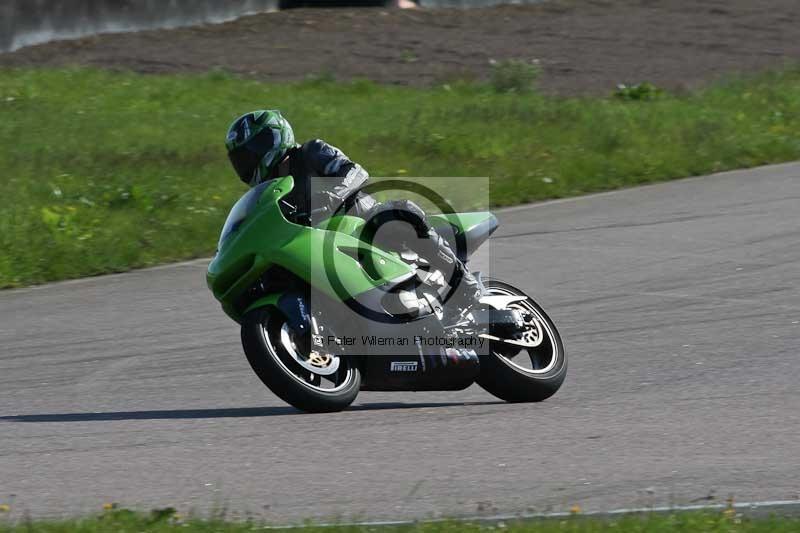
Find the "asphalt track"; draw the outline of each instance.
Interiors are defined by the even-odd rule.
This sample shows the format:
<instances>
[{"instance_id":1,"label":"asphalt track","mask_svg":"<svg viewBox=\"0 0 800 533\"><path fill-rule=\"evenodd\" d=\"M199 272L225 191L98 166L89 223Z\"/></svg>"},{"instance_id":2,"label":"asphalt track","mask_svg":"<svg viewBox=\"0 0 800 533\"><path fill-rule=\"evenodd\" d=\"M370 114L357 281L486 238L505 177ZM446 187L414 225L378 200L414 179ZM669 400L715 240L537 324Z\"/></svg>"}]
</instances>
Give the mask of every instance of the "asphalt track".
<instances>
[{"instance_id":1,"label":"asphalt track","mask_svg":"<svg viewBox=\"0 0 800 533\"><path fill-rule=\"evenodd\" d=\"M12 516L64 516L99 510L105 501L143 509L170 505L201 513L223 511L230 517L254 515L282 523L305 519L394 519L565 510L576 503L586 510L724 502L730 495L741 501L800 500L800 164L789 164L686 180L503 211L492 251L494 273L533 293L561 327L571 361L567 382L556 396L542 404L503 404L476 387L457 393L363 393L349 412L306 416L281 403L254 377L241 353L236 325L225 318L204 286L204 261L0 294L0 503L12 503Z\"/></svg>"}]
</instances>

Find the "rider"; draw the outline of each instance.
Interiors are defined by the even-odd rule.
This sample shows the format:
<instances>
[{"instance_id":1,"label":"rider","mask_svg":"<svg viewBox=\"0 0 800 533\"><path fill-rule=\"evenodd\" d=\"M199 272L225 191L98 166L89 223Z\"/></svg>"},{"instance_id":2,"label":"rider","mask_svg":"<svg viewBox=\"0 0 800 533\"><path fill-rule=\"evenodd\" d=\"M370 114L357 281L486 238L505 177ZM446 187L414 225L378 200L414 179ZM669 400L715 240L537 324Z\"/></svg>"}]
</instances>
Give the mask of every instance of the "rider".
<instances>
[{"instance_id":1,"label":"rider","mask_svg":"<svg viewBox=\"0 0 800 533\"><path fill-rule=\"evenodd\" d=\"M364 218L368 224L381 224L393 219L409 223L422 240L417 242L418 251L437 268L454 268L454 278L451 284L457 287L453 296L457 303L468 305L474 302L478 291L478 282L441 236L428 223L424 211L408 199L380 203L359 189L369 180L369 174L337 148L317 138L300 145L295 143L292 127L278 110L257 110L243 115L232 123L227 133L226 144L229 158L240 179L251 187L271 179L291 175L296 180L291 200L305 213L310 213L310 206L322 204L334 212L342 203L348 208L348 212ZM313 195L311 179L315 181Z\"/></svg>"}]
</instances>

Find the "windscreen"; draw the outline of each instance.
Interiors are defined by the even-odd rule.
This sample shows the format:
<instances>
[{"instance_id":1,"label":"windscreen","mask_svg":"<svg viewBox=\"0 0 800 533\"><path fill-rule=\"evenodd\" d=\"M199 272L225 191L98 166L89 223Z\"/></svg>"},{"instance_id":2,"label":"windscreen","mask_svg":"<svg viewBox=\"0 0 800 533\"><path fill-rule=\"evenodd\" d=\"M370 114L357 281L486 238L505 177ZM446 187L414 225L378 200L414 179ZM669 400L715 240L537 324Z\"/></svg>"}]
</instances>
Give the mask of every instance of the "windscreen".
<instances>
[{"instance_id":1,"label":"windscreen","mask_svg":"<svg viewBox=\"0 0 800 533\"><path fill-rule=\"evenodd\" d=\"M225 240L240 227L247 217L253 210L263 192L274 180L269 180L251 189L240 198L233 206L224 224L218 244L217 250L221 248Z\"/></svg>"}]
</instances>

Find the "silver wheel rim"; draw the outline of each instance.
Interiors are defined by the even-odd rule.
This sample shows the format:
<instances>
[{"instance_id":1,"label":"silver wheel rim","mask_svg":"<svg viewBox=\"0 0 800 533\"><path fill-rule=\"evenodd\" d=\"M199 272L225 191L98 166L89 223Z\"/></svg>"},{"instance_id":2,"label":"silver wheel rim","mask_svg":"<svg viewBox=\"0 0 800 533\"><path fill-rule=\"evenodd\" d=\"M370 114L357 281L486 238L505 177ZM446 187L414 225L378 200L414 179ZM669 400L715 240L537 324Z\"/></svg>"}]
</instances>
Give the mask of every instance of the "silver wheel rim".
<instances>
[{"instance_id":1,"label":"silver wheel rim","mask_svg":"<svg viewBox=\"0 0 800 533\"><path fill-rule=\"evenodd\" d=\"M525 336L538 339L535 347L527 348L521 348L509 357L500 352L493 350L494 354L503 359L508 365L525 374L540 375L551 371L558 362L558 349L554 333L548 322L529 300L510 303L507 309L517 309L531 314L533 318L527 324L533 328L538 328L538 333L531 333ZM548 363L541 368L530 368L520 365L512 359L523 351L527 351L533 366L539 366L537 362L549 356ZM519 296L524 295L499 287L487 287L487 293L494 295ZM549 353L545 352L547 343L549 346Z\"/></svg>"},{"instance_id":2,"label":"silver wheel rim","mask_svg":"<svg viewBox=\"0 0 800 533\"><path fill-rule=\"evenodd\" d=\"M338 392L346 388L351 384L353 376L353 369L345 364L346 369L342 368L343 359L337 356L331 356L330 363L323 366L316 366L310 362L309 357L303 354L291 337L289 325L284 321L281 325L279 338L274 343L269 332L270 321L276 320L270 316L261 326L261 331L265 341L270 357L277 362L285 373L301 385L317 392L326 393L333 393ZM286 363L276 347L277 344L285 352L287 357L298 366L294 369L290 368ZM332 386L325 387L326 382Z\"/></svg>"},{"instance_id":3,"label":"silver wheel rim","mask_svg":"<svg viewBox=\"0 0 800 533\"><path fill-rule=\"evenodd\" d=\"M323 376L328 376L335 374L339 367L341 362L341 358L318 352L311 352L307 358L300 354L300 350L296 344L288 324L284 322L281 328L280 336L281 346L295 361L299 365L308 371Z\"/></svg>"}]
</instances>

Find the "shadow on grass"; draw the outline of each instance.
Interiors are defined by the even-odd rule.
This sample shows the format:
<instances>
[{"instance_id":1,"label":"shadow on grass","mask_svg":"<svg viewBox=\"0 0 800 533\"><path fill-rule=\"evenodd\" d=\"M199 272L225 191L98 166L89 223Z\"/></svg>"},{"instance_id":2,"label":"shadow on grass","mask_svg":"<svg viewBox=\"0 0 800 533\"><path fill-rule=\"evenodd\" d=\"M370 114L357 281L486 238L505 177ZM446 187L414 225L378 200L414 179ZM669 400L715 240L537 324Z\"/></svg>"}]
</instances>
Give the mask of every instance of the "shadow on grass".
<instances>
[{"instance_id":1,"label":"shadow on grass","mask_svg":"<svg viewBox=\"0 0 800 533\"><path fill-rule=\"evenodd\" d=\"M237 408L132 411L74 413L59 413L0 416L0 422L81 422L104 421L145 420L166 420L264 417L296 415L307 414L290 406L276 406L274 407L259 407ZM453 402L419 403L388 402L361 404L349 407L345 412L409 409L434 408L466 406L491 405L505 403L500 401L489 401L487 402Z\"/></svg>"}]
</instances>

